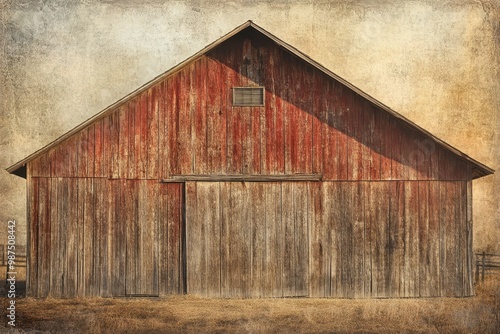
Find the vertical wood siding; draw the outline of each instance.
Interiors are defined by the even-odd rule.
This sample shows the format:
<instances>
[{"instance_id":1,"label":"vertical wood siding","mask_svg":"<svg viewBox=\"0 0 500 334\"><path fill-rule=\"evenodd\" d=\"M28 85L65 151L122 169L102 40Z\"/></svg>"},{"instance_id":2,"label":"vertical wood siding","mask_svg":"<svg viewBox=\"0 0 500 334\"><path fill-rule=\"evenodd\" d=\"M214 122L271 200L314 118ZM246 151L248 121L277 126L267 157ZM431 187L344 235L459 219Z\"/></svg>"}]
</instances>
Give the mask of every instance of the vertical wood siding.
<instances>
[{"instance_id":1,"label":"vertical wood siding","mask_svg":"<svg viewBox=\"0 0 500 334\"><path fill-rule=\"evenodd\" d=\"M31 178L32 212L30 250L30 287L32 295L39 297L111 296L175 294L184 292L183 281L181 233L182 227L181 209L183 198L182 185L174 183L166 184L144 180L113 180L82 178Z\"/></svg>"},{"instance_id":2,"label":"vertical wood siding","mask_svg":"<svg viewBox=\"0 0 500 334\"><path fill-rule=\"evenodd\" d=\"M463 182L410 181L386 182L354 182L210 183L189 182L186 186L187 262L187 292L204 296L248 298L300 296L356 298L381 297L414 297L469 296L470 277L465 269L467 265L466 217L461 209L467 185ZM432 226L434 232L428 237L427 231Z\"/></svg>"},{"instance_id":3,"label":"vertical wood siding","mask_svg":"<svg viewBox=\"0 0 500 334\"><path fill-rule=\"evenodd\" d=\"M466 162L367 101L333 79L260 36L247 32L238 35L118 107L28 164L28 202L30 225L29 294L42 297L156 295L189 292L207 296L244 297L312 296L317 297L380 297L459 296L472 295L472 242L471 169ZM181 174L278 175L299 173L323 174L323 182L267 183L185 183L161 184L157 181ZM238 86L264 86L266 104L261 107L232 107L232 88Z\"/></svg>"},{"instance_id":4,"label":"vertical wood siding","mask_svg":"<svg viewBox=\"0 0 500 334\"><path fill-rule=\"evenodd\" d=\"M462 180L470 178L464 161L388 114L378 109L344 86L265 39L249 35L230 40L119 107L69 139L33 161L32 176L59 177L98 177L140 179L158 179L177 174L248 174L259 175L305 173L322 173L325 180ZM232 86L265 86L265 107L232 107Z\"/></svg>"}]
</instances>

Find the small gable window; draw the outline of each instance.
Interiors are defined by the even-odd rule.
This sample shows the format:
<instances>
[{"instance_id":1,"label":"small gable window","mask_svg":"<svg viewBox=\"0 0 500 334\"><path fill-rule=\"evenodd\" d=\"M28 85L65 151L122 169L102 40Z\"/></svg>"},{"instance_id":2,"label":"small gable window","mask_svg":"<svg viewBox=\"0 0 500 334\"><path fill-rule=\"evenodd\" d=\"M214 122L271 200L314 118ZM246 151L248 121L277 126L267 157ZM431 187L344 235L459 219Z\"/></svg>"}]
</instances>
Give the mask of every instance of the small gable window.
<instances>
[{"instance_id":1,"label":"small gable window","mask_svg":"<svg viewBox=\"0 0 500 334\"><path fill-rule=\"evenodd\" d=\"M233 87L233 106L264 106L264 87Z\"/></svg>"}]
</instances>

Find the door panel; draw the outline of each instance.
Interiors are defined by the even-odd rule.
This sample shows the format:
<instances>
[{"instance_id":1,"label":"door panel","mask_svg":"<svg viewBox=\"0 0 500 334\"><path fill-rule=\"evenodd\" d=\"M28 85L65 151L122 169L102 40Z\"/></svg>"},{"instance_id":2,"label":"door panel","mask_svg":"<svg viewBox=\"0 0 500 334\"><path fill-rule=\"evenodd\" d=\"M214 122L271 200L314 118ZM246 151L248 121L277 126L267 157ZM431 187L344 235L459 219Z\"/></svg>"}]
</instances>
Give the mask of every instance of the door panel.
<instances>
[{"instance_id":1,"label":"door panel","mask_svg":"<svg viewBox=\"0 0 500 334\"><path fill-rule=\"evenodd\" d=\"M308 269L309 265L307 231L309 222L308 205L308 182L197 182L186 182L186 228L187 250L187 293L213 297L220 296L242 298L296 296L308 296Z\"/></svg>"},{"instance_id":2,"label":"door panel","mask_svg":"<svg viewBox=\"0 0 500 334\"><path fill-rule=\"evenodd\" d=\"M126 180L126 186L127 194L124 209L127 231L126 254L126 295L149 296L183 293L182 239L183 201L182 183L161 184L154 180Z\"/></svg>"}]
</instances>

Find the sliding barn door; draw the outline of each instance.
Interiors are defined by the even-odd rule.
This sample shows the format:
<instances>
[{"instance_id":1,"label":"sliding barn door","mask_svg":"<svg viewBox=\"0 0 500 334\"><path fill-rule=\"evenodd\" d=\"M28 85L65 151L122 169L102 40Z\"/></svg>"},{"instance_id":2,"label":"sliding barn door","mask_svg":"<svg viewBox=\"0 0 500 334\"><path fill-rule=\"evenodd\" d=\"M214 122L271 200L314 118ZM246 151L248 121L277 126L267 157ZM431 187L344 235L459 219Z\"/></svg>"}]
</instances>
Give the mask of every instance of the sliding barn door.
<instances>
[{"instance_id":1,"label":"sliding barn door","mask_svg":"<svg viewBox=\"0 0 500 334\"><path fill-rule=\"evenodd\" d=\"M310 216L309 197L307 193L309 188L309 182L187 182L186 187L187 293L215 297L231 297L242 298L302 296L308 296L308 275L309 257L307 236Z\"/></svg>"}]
</instances>

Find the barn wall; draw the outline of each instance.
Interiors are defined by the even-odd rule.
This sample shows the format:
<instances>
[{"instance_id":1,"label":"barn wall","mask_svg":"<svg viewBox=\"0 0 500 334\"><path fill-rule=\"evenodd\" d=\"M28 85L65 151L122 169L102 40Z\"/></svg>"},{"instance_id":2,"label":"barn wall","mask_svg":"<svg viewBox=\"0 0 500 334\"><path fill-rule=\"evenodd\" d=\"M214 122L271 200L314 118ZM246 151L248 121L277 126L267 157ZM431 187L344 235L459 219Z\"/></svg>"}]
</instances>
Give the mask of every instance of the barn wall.
<instances>
[{"instance_id":1,"label":"barn wall","mask_svg":"<svg viewBox=\"0 0 500 334\"><path fill-rule=\"evenodd\" d=\"M30 194L32 224L30 238L29 295L39 297L160 295L187 293L213 297L275 297L298 296L350 298L464 296L472 295L471 263L468 251L471 241L467 217L467 182L458 181L304 182L263 183L247 182L186 183L186 264L187 272L184 278L181 241L182 223L182 185L173 183L161 184L155 181L112 180L83 178L32 178Z\"/></svg>"},{"instance_id":2,"label":"barn wall","mask_svg":"<svg viewBox=\"0 0 500 334\"><path fill-rule=\"evenodd\" d=\"M182 214L180 210L183 194L180 184L160 184L154 181L110 180L95 178L36 178L31 178L29 193L30 226L28 295L38 297L115 296L173 294L182 293L184 289L181 250Z\"/></svg>"},{"instance_id":3,"label":"barn wall","mask_svg":"<svg viewBox=\"0 0 500 334\"><path fill-rule=\"evenodd\" d=\"M181 198L177 187L172 198L157 181L177 175L194 174L266 175L302 173L323 175L324 183L304 183L304 187L285 184L267 190L265 185L249 185L251 190L239 189L239 183L210 185L189 183L186 187L187 292L211 296L247 297L264 296L373 297L461 296L472 294L467 216L471 209L464 186L471 178L471 170L464 161L365 101L344 86L278 48L268 40L250 33L232 39L111 112L29 164L29 204L32 225L29 285L36 296L85 296L160 295L184 291L180 244ZM265 87L266 107L232 107L231 86L261 85ZM280 235L278 230L251 229L250 219L255 222L278 220L291 224L281 226L284 237L271 247L261 239L268 232ZM278 196L270 212L260 210L264 199ZM274 261L280 261L281 274L265 272ZM168 274L159 269L171 263L175 267ZM305 260L298 255L305 252L310 255ZM245 262L258 258L260 263ZM94 272L101 265L105 271ZM152 246L149 252L139 251ZM60 236L72 234L67 240Z\"/></svg>"},{"instance_id":4,"label":"barn wall","mask_svg":"<svg viewBox=\"0 0 500 334\"><path fill-rule=\"evenodd\" d=\"M379 182L356 182L210 183L188 183L186 191L187 231L187 293L213 297L281 297L300 296L349 298L467 296L472 295L468 243L466 215L466 182L406 181L383 181Z\"/></svg>"},{"instance_id":5,"label":"barn wall","mask_svg":"<svg viewBox=\"0 0 500 334\"><path fill-rule=\"evenodd\" d=\"M325 180L461 180L470 179L465 162L386 113L378 109L344 86L282 50L268 40L250 33L232 39L112 112L33 162L33 176L72 177L99 177L141 179L167 178L180 174L251 174L255 175L309 173L322 173ZM231 87L260 85L266 88L266 107L232 107Z\"/></svg>"}]
</instances>

